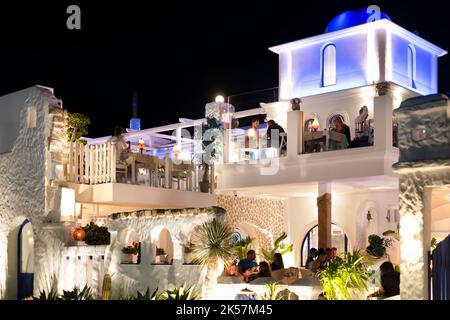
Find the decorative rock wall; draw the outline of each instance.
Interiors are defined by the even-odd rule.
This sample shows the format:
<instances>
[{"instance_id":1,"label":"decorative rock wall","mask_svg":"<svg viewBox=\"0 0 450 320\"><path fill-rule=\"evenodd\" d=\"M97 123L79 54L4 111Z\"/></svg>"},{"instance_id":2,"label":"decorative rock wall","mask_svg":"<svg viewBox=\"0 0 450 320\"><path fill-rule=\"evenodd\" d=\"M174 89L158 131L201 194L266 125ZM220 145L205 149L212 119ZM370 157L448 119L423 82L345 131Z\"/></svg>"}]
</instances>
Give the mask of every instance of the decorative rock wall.
<instances>
[{"instance_id":1,"label":"decorative rock wall","mask_svg":"<svg viewBox=\"0 0 450 320\"><path fill-rule=\"evenodd\" d=\"M17 259L17 256L7 257L8 245L13 246L18 244L12 243L8 244L6 239L11 224L15 217L23 216L29 219L33 226L35 242L35 294L47 286L50 281L51 270L58 267L53 264L53 257L61 253L56 249L61 247L61 241L44 231L45 222L59 216L59 205L58 188L53 182L61 177L62 164L64 149L64 139L63 129L65 118L65 113L60 106L60 102L49 88L36 86L1 97L0 106L20 113L20 129L10 152L0 154L0 225L8 226L0 229L0 298L5 298L7 285L5 275L8 271L3 266L8 260Z\"/></svg>"},{"instance_id":2,"label":"decorative rock wall","mask_svg":"<svg viewBox=\"0 0 450 320\"><path fill-rule=\"evenodd\" d=\"M223 195L218 195L218 205L226 210L225 219L233 228L241 228L252 237L256 238L255 241L255 247L259 248L272 249L274 239L281 235L283 231L287 232L286 228L285 205L283 201L263 199L250 197L239 197Z\"/></svg>"}]
</instances>

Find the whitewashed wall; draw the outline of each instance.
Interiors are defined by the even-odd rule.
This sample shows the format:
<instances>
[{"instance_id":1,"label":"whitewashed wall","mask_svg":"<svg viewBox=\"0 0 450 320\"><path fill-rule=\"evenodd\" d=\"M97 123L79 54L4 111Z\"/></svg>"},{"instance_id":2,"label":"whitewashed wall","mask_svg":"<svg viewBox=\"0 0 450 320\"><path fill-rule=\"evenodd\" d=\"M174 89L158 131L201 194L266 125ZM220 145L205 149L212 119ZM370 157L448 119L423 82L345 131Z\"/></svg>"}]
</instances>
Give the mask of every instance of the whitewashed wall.
<instances>
[{"instance_id":1,"label":"whitewashed wall","mask_svg":"<svg viewBox=\"0 0 450 320\"><path fill-rule=\"evenodd\" d=\"M356 248L365 249L367 243L361 241L367 239L368 235L375 233L380 235L389 229L396 230L397 223L392 219L389 223L386 218L387 209L396 207L398 199L398 191L374 191L352 194L332 194L332 222L342 228L347 235L349 243L349 249ZM296 265L300 265L300 253L302 242L308 231L317 224L317 210L316 197L305 197L301 198L288 198L288 209L289 232L294 243L294 253ZM388 252L393 263L398 265L399 261L398 243L394 243L394 245ZM377 214L372 221L368 224L366 217L368 209Z\"/></svg>"},{"instance_id":2,"label":"whitewashed wall","mask_svg":"<svg viewBox=\"0 0 450 320\"><path fill-rule=\"evenodd\" d=\"M112 298L117 298L129 296L135 296L137 291L144 292L149 288L153 292L157 287L160 291L172 286L179 286L184 283L195 286L202 293L206 270L200 266L190 265L183 265L183 248L181 244L186 242L195 227L212 218L211 214L187 215L162 215L151 217L150 216L110 220L108 227L112 234L112 244L106 252L106 269L112 278ZM138 234L141 245L141 259L140 264L131 265L127 264L121 264L122 249L126 244L121 234L121 230L132 229ZM174 248L173 265L153 265L155 254L155 244L163 227L169 231Z\"/></svg>"},{"instance_id":3,"label":"whitewashed wall","mask_svg":"<svg viewBox=\"0 0 450 320\"><path fill-rule=\"evenodd\" d=\"M46 197L49 193L51 180L55 175L52 169L57 168L51 166L53 160L49 151L52 143L50 138L54 132L53 124L55 119L50 110L60 109L58 101L54 96L51 89L36 86L0 97L0 113L19 114L19 130L9 130L9 141L14 141L11 148L6 148L7 144L3 144L5 153L0 154L0 224L5 225L0 232L0 298L15 298L4 293L7 288L6 275L5 260L17 259L17 257L7 257L7 246L16 246L16 243L7 243L6 238L14 218L21 216L28 218L33 225L36 243L35 292L41 289L46 279L47 270L51 268L50 261L43 257L47 255L51 256L59 254L54 251L48 251L49 246L44 243L49 240L42 231L42 226L48 212L53 212L58 203L57 188L52 197ZM36 118L30 117L30 109L31 115L35 112Z\"/></svg>"}]
</instances>

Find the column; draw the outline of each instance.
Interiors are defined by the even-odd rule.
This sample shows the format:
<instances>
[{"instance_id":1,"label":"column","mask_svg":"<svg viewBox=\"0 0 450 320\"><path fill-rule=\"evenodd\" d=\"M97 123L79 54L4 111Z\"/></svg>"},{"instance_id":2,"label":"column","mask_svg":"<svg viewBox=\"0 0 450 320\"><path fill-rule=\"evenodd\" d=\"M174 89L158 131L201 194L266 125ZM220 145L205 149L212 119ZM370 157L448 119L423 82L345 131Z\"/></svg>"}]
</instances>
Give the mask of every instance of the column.
<instances>
[{"instance_id":1,"label":"column","mask_svg":"<svg viewBox=\"0 0 450 320\"><path fill-rule=\"evenodd\" d=\"M374 98L374 145L377 150L388 150L393 148L393 127L393 97L389 95L382 96L378 96Z\"/></svg>"},{"instance_id":2,"label":"column","mask_svg":"<svg viewBox=\"0 0 450 320\"><path fill-rule=\"evenodd\" d=\"M332 206L331 197L331 183L319 183L319 197L317 198L318 216L318 229L319 237L318 244L319 248L327 248L331 247L331 229L332 219L331 210Z\"/></svg>"},{"instance_id":3,"label":"column","mask_svg":"<svg viewBox=\"0 0 450 320\"><path fill-rule=\"evenodd\" d=\"M295 157L302 153L302 112L297 110L295 111L289 111L287 114L287 153L288 157Z\"/></svg>"}]
</instances>

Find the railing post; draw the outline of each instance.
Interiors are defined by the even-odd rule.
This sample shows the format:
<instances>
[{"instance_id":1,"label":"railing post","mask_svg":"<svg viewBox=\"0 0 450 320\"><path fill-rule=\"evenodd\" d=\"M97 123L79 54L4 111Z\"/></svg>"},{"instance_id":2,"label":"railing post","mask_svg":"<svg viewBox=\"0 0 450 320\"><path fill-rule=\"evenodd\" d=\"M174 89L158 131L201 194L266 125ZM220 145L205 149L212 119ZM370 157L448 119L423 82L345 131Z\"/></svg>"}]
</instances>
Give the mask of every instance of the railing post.
<instances>
[{"instance_id":1,"label":"railing post","mask_svg":"<svg viewBox=\"0 0 450 320\"><path fill-rule=\"evenodd\" d=\"M172 171L170 157L168 156L167 149L165 155L164 161L165 159L165 171L164 169L165 176L165 187L167 188L171 188L171 178L172 174L171 169Z\"/></svg>"},{"instance_id":2,"label":"railing post","mask_svg":"<svg viewBox=\"0 0 450 320\"><path fill-rule=\"evenodd\" d=\"M73 167L72 169L73 163L72 165L73 159L73 144L70 144L69 149L69 153L67 169L67 179L68 181L72 181L72 175Z\"/></svg>"},{"instance_id":3,"label":"railing post","mask_svg":"<svg viewBox=\"0 0 450 320\"><path fill-rule=\"evenodd\" d=\"M117 155L116 152L115 143L111 143L111 156L112 154L111 161L111 173L112 175L111 182L115 183L116 181L116 159Z\"/></svg>"},{"instance_id":4,"label":"railing post","mask_svg":"<svg viewBox=\"0 0 450 320\"><path fill-rule=\"evenodd\" d=\"M295 157L302 153L302 124L303 112L296 110L294 111L289 111L287 114L287 153L288 157Z\"/></svg>"},{"instance_id":5,"label":"railing post","mask_svg":"<svg viewBox=\"0 0 450 320\"><path fill-rule=\"evenodd\" d=\"M106 172L107 166L107 148L106 144L102 144L102 154L103 158L102 161L103 166L102 171L102 181L103 183L107 182L107 170Z\"/></svg>"}]
</instances>

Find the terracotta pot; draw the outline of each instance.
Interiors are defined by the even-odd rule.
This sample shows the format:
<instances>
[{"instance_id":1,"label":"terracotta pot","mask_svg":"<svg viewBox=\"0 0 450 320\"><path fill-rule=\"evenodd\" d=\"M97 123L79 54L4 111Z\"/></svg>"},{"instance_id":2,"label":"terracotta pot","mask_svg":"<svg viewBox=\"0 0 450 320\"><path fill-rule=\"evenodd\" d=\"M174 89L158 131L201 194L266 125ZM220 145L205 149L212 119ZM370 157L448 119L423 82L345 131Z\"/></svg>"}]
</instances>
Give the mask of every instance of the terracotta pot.
<instances>
[{"instance_id":1,"label":"terracotta pot","mask_svg":"<svg viewBox=\"0 0 450 320\"><path fill-rule=\"evenodd\" d=\"M83 228L81 227L77 227L72 230L72 239L76 241L83 241L85 237L85 232Z\"/></svg>"}]
</instances>

